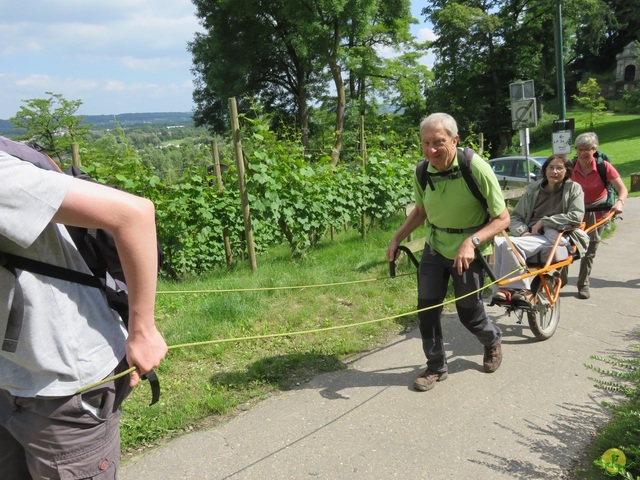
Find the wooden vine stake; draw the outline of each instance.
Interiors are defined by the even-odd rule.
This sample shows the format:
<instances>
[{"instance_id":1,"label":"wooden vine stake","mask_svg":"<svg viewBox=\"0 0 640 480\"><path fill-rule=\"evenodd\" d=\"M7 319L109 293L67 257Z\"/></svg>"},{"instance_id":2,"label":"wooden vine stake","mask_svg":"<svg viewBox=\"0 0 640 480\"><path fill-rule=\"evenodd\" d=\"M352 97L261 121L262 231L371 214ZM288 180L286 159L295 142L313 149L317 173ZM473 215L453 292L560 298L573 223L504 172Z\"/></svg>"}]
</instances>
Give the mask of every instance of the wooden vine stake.
<instances>
[{"instance_id":1,"label":"wooden vine stake","mask_svg":"<svg viewBox=\"0 0 640 480\"><path fill-rule=\"evenodd\" d=\"M245 230L250 265L252 270L257 270L255 250L250 214L250 210L246 186L242 146L240 140L239 125L236 99L232 97L228 99L231 118L231 125L236 158L236 163L238 175L238 180Z\"/></svg>"},{"instance_id":2,"label":"wooden vine stake","mask_svg":"<svg viewBox=\"0 0 640 480\"><path fill-rule=\"evenodd\" d=\"M362 166L363 174L366 173L367 161L366 143L365 132L365 126L364 117L365 116L361 115L360 120L360 146L362 162ZM365 211L363 211L361 219L361 230L362 240L366 239L367 217Z\"/></svg>"},{"instance_id":3,"label":"wooden vine stake","mask_svg":"<svg viewBox=\"0 0 640 480\"><path fill-rule=\"evenodd\" d=\"M217 181L218 190L221 194L224 190L224 185L222 179L221 173L221 169L217 139L214 139L211 143L211 149L214 162L214 169ZM233 262L232 253L229 234L228 227L224 226L223 229L223 238L225 250L227 266L231 266Z\"/></svg>"}]
</instances>

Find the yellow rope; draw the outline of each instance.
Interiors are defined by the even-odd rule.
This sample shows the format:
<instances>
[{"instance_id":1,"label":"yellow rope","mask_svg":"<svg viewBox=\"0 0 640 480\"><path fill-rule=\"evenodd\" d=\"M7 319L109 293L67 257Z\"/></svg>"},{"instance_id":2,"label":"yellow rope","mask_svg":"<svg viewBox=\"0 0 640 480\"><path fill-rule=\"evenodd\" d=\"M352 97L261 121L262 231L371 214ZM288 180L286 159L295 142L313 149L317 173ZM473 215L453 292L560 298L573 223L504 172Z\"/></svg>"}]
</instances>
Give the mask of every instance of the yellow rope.
<instances>
[{"instance_id":1,"label":"yellow rope","mask_svg":"<svg viewBox=\"0 0 640 480\"><path fill-rule=\"evenodd\" d=\"M233 342L281 337L323 332L355 327L370 324L376 323L401 317L414 314L431 309L438 308L475 294L496 284L519 270L518 268L480 288L466 294L460 297L454 297L452 300L444 301L439 304L408 312L387 317L343 325L290 332L250 336L186 343L168 346L168 350L182 348ZM81 393L113 380L120 378L134 371L137 368L134 366L116 375L104 379L96 383L78 390L76 393Z\"/></svg>"},{"instance_id":2,"label":"yellow rope","mask_svg":"<svg viewBox=\"0 0 640 480\"><path fill-rule=\"evenodd\" d=\"M242 292L257 291L280 290L302 289L320 287L340 286L345 285L371 282L390 279L392 277L380 277L378 278L373 278L360 280L340 282L330 283L295 286L267 287L242 288L224 289L187 290L173 290L157 291L156 295L179 294L219 293ZM415 273L406 273L402 274L397 274L394 278L409 275L415 275Z\"/></svg>"},{"instance_id":3,"label":"yellow rope","mask_svg":"<svg viewBox=\"0 0 640 480\"><path fill-rule=\"evenodd\" d=\"M259 335L226 339L222 339L187 343L172 345L167 348L171 349L207 345L250 340L307 334L348 328L380 322L414 314L431 309L438 308L475 294L485 289L490 287L521 269L518 268L498 279L480 288L466 294L460 297L454 297L452 300L444 301L439 304L387 317L343 325L308 330L280 333Z\"/></svg>"}]
</instances>

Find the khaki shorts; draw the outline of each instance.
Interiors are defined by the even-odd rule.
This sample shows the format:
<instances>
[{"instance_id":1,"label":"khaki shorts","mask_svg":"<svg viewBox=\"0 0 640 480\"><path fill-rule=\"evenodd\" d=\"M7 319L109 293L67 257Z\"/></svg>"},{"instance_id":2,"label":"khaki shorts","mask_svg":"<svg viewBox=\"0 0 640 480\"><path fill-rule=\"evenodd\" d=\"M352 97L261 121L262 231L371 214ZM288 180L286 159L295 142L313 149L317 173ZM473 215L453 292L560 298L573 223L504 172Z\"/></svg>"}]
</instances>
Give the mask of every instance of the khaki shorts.
<instances>
[{"instance_id":1,"label":"khaki shorts","mask_svg":"<svg viewBox=\"0 0 640 480\"><path fill-rule=\"evenodd\" d=\"M92 479L109 480L117 478L120 456L120 441L119 422L121 414L120 405L130 392L128 375L117 380L109 382L82 393L70 397L50 398L43 397L35 398L16 397L0 389L0 480L52 479ZM125 370L128 366L124 360L113 373Z\"/></svg>"}]
</instances>

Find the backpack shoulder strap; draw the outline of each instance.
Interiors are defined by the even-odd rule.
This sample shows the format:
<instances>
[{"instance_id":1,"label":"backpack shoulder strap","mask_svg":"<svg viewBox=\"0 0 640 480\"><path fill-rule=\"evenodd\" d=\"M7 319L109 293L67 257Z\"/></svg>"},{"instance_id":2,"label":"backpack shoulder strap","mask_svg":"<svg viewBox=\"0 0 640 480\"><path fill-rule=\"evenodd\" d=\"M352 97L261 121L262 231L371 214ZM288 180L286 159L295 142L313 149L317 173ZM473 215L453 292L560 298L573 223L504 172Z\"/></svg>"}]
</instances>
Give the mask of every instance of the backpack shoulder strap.
<instances>
[{"instance_id":1,"label":"backpack shoulder strap","mask_svg":"<svg viewBox=\"0 0 640 480\"><path fill-rule=\"evenodd\" d=\"M602 152L596 151L596 164L597 170L602 181L606 187L609 183L607 179L606 168L605 162L609 162L610 161L608 156Z\"/></svg>"},{"instance_id":2,"label":"backpack shoulder strap","mask_svg":"<svg viewBox=\"0 0 640 480\"><path fill-rule=\"evenodd\" d=\"M480 190L477 180L472 173L471 164L474 152L471 148L466 147L463 149L457 149L458 163L463 177L475 198L487 209L489 207L486 199Z\"/></svg>"},{"instance_id":3,"label":"backpack shoulder strap","mask_svg":"<svg viewBox=\"0 0 640 480\"><path fill-rule=\"evenodd\" d=\"M607 154L598 150L597 149L594 155L596 158L597 159L602 159L602 160L607 162L611 162L611 161Z\"/></svg>"},{"instance_id":4,"label":"backpack shoulder strap","mask_svg":"<svg viewBox=\"0 0 640 480\"><path fill-rule=\"evenodd\" d=\"M457 149L458 167L461 174L475 198L487 209L488 205L486 200L480 189L476 178L472 175L471 164L474 152L471 148L466 147ZM428 162L424 159L419 162L416 168L416 175L421 188L424 190L429 182L430 176L427 170Z\"/></svg>"},{"instance_id":5,"label":"backpack shoulder strap","mask_svg":"<svg viewBox=\"0 0 640 480\"><path fill-rule=\"evenodd\" d=\"M428 163L426 159L423 159L417 164L416 169L416 176L418 180L419 184L423 190L426 188L428 177L427 169Z\"/></svg>"}]
</instances>

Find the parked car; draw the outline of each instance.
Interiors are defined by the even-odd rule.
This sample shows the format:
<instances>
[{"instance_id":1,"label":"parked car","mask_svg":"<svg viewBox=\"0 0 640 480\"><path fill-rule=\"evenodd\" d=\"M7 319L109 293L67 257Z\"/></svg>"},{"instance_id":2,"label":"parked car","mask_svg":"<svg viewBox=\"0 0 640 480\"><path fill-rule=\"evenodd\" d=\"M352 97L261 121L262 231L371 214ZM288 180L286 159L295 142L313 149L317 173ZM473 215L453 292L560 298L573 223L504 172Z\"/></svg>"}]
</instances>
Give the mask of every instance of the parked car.
<instances>
[{"instance_id":1,"label":"parked car","mask_svg":"<svg viewBox=\"0 0 640 480\"><path fill-rule=\"evenodd\" d=\"M528 157L529 163L529 181L534 181L541 178L541 168L546 158L542 157L508 156L510 157L500 157L488 160L501 185L506 189L510 187L521 187L528 182L527 177L526 160Z\"/></svg>"}]
</instances>

